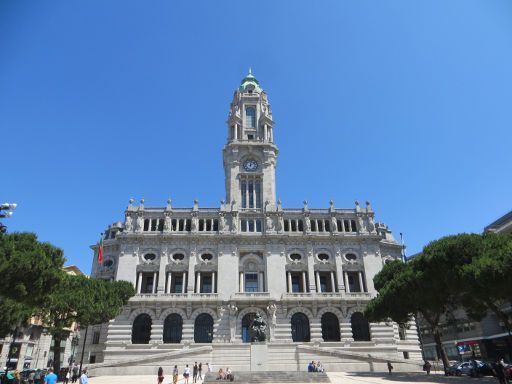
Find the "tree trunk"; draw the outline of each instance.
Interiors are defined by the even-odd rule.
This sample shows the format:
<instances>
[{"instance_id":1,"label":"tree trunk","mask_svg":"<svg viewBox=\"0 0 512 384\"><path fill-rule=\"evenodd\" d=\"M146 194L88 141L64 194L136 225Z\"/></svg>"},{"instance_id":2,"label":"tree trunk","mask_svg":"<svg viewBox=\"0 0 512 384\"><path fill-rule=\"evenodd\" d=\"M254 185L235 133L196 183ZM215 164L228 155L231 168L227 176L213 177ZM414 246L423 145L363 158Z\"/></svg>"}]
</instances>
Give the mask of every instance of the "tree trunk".
<instances>
[{"instance_id":1,"label":"tree trunk","mask_svg":"<svg viewBox=\"0 0 512 384\"><path fill-rule=\"evenodd\" d=\"M53 348L54 354L53 363L54 373L58 376L59 376L60 368L60 364L61 344L62 336L61 332L57 332L53 334L54 344L54 350Z\"/></svg>"},{"instance_id":2,"label":"tree trunk","mask_svg":"<svg viewBox=\"0 0 512 384\"><path fill-rule=\"evenodd\" d=\"M441 340L441 336L438 329L435 329L434 333L434 337L436 345L437 350L441 357L443 363L443 367L445 372L445 374L447 374L449 366L449 362Z\"/></svg>"}]
</instances>

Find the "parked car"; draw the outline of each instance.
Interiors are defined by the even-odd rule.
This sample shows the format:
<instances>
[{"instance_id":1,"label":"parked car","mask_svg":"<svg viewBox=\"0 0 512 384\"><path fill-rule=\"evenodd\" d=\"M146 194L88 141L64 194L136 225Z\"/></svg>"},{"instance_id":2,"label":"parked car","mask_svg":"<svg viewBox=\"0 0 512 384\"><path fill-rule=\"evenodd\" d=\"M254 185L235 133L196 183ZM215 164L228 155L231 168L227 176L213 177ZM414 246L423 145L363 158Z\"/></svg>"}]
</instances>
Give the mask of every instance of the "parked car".
<instances>
[{"instance_id":1,"label":"parked car","mask_svg":"<svg viewBox=\"0 0 512 384\"><path fill-rule=\"evenodd\" d=\"M507 379L512 379L512 364L510 364L505 366L505 374Z\"/></svg>"},{"instance_id":2,"label":"parked car","mask_svg":"<svg viewBox=\"0 0 512 384\"><path fill-rule=\"evenodd\" d=\"M453 376L460 376L462 373L460 366L464 363L462 362L458 362L449 367L447 371L448 375Z\"/></svg>"}]
</instances>

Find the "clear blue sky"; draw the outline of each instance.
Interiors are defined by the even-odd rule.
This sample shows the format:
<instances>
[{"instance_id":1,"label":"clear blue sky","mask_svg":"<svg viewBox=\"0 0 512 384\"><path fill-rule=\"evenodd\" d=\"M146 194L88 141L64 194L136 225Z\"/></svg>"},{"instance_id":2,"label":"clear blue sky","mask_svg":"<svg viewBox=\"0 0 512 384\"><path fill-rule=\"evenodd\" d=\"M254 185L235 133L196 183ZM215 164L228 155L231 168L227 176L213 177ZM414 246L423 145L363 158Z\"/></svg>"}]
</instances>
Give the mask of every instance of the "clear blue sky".
<instances>
[{"instance_id":1,"label":"clear blue sky","mask_svg":"<svg viewBox=\"0 0 512 384\"><path fill-rule=\"evenodd\" d=\"M35 231L41 239L63 248L68 261L89 273L92 256L90 248L107 225L122 218L128 199L145 197L147 206L163 206L170 195L176 206L191 206L195 197L202 206L218 206L225 195L221 151L226 139L226 120L231 96L250 66L269 96L276 123L275 140L280 149L277 174L277 190L284 207L300 207L306 197L312 207L327 207L331 198L337 207L353 207L354 200L371 200L379 221L387 223L395 233L404 232L409 254L417 252L429 241L451 233L481 231L483 227L511 209L512 77L512 2L508 0L348 1L34 1L6 0L0 1L0 123L3 168L0 191L0 201L14 201L20 205L12 218L4 221L11 231Z\"/></svg>"}]
</instances>

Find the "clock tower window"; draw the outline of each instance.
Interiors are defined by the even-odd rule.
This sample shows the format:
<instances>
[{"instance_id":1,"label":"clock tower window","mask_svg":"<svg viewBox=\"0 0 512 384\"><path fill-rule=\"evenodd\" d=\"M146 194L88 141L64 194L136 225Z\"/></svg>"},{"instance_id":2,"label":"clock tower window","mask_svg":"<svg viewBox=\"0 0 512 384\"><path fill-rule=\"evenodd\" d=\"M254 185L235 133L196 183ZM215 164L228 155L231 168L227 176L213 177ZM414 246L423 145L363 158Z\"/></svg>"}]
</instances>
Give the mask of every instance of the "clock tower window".
<instances>
[{"instance_id":1,"label":"clock tower window","mask_svg":"<svg viewBox=\"0 0 512 384\"><path fill-rule=\"evenodd\" d=\"M240 181L241 189L241 196L242 208L262 208L261 187L261 181L258 177L248 176L243 176Z\"/></svg>"},{"instance_id":2,"label":"clock tower window","mask_svg":"<svg viewBox=\"0 0 512 384\"><path fill-rule=\"evenodd\" d=\"M256 128L256 111L255 107L251 106L247 106L245 111L246 117L246 128L248 128L252 129Z\"/></svg>"}]
</instances>

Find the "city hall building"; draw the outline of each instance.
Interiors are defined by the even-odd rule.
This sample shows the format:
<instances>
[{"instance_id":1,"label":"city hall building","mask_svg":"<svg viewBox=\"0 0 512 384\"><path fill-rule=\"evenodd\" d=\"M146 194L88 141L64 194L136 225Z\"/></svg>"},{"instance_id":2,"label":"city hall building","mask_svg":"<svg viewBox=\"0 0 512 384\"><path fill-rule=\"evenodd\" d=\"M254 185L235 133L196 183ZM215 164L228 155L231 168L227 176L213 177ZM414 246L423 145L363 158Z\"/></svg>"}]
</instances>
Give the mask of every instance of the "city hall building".
<instances>
[{"instance_id":1,"label":"city hall building","mask_svg":"<svg viewBox=\"0 0 512 384\"><path fill-rule=\"evenodd\" d=\"M225 175L226 198L218 208L202 208L196 200L191 208L173 207L170 199L164 207L146 207L143 198L137 206L131 199L125 213L124 223L118 222L110 225L104 236L104 263L100 266L94 257L92 276L101 279L126 280L133 284L137 292L119 316L103 326L89 327L83 360L97 373L154 374L155 367L162 366L168 371L176 364L181 367L196 361L243 371L252 369L283 370L304 370L309 360L320 360L327 370L369 369L390 359L398 370L401 365L416 364L421 358L417 332L414 325L402 330L394 323L368 323L363 314L365 306L375 294L373 279L387 261L401 258L401 247L385 224L375 222L375 214L369 202L348 208L337 208L332 201L324 208L311 208L306 201L298 208L284 208L276 196L276 170L278 151L274 138L274 123L267 95L253 75L249 72L234 93L227 123L227 141L222 152ZM248 327L257 312L268 324L264 360L254 366Z\"/></svg>"}]
</instances>

